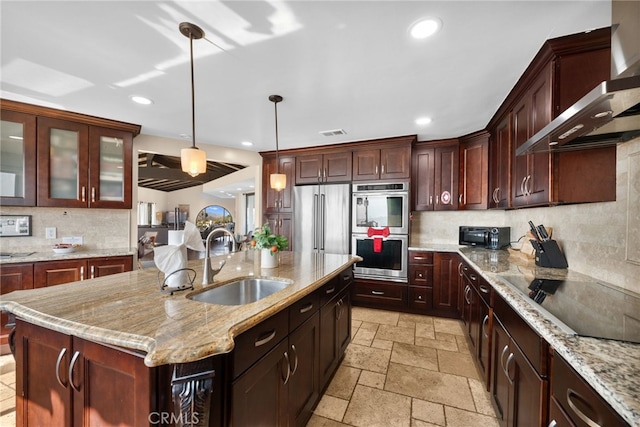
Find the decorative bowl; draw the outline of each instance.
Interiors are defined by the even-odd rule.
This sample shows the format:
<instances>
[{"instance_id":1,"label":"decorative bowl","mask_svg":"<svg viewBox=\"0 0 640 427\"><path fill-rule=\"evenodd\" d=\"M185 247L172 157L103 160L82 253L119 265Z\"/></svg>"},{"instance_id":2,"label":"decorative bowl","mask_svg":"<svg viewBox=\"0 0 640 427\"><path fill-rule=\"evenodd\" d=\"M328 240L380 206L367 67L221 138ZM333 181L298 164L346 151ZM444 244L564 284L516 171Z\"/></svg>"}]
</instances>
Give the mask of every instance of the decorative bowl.
<instances>
[{"instance_id":1,"label":"decorative bowl","mask_svg":"<svg viewBox=\"0 0 640 427\"><path fill-rule=\"evenodd\" d=\"M52 249L54 253L59 254L66 254L75 252L76 248L75 246L68 244L56 244Z\"/></svg>"}]
</instances>

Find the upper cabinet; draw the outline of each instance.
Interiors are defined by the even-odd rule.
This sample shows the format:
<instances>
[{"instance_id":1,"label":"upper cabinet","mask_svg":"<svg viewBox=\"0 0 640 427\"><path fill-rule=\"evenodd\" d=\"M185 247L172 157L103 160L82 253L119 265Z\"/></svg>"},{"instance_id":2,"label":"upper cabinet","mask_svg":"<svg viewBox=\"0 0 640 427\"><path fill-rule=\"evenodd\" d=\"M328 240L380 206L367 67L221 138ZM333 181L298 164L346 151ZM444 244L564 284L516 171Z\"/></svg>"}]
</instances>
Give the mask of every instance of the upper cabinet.
<instances>
[{"instance_id":1,"label":"upper cabinet","mask_svg":"<svg viewBox=\"0 0 640 427\"><path fill-rule=\"evenodd\" d=\"M292 156L280 156L277 160L275 155L263 155L263 213L293 212L293 192L296 158ZM270 187L270 175L276 173L286 174L286 186L283 190L277 191Z\"/></svg>"},{"instance_id":2,"label":"upper cabinet","mask_svg":"<svg viewBox=\"0 0 640 427\"><path fill-rule=\"evenodd\" d=\"M2 185L0 187L0 204L14 206L35 206L36 200L36 118L32 115L13 111L1 110L0 175Z\"/></svg>"},{"instance_id":3,"label":"upper cabinet","mask_svg":"<svg viewBox=\"0 0 640 427\"><path fill-rule=\"evenodd\" d=\"M415 140L415 136L377 140L372 144L367 143L360 148L354 148L353 155L353 164L352 181L395 180L408 180L411 176L411 144Z\"/></svg>"},{"instance_id":4,"label":"upper cabinet","mask_svg":"<svg viewBox=\"0 0 640 427\"><path fill-rule=\"evenodd\" d=\"M296 156L296 175L295 184L331 183L336 182L350 182L352 178L352 154L350 150L342 150L337 152L302 155Z\"/></svg>"},{"instance_id":5,"label":"upper cabinet","mask_svg":"<svg viewBox=\"0 0 640 427\"><path fill-rule=\"evenodd\" d=\"M421 211L444 210L458 210L459 151L459 145L457 139L416 143L413 150L412 181L412 210Z\"/></svg>"},{"instance_id":6,"label":"upper cabinet","mask_svg":"<svg viewBox=\"0 0 640 427\"><path fill-rule=\"evenodd\" d=\"M487 209L489 204L488 191L489 183L488 160L489 133L482 131L460 138L459 165L460 163L459 185L458 208L460 210Z\"/></svg>"},{"instance_id":7,"label":"upper cabinet","mask_svg":"<svg viewBox=\"0 0 640 427\"><path fill-rule=\"evenodd\" d=\"M23 164L24 176L18 179L21 185L16 185L14 191L21 196L3 197L2 202L6 205L19 205L90 208L132 209L132 153L133 137L139 133L141 126L9 101L3 101L2 117L3 125L2 148L4 159L5 145L5 122L9 123L12 129L18 130L20 122L24 133L22 161L18 149L12 147L11 155L17 160L13 164L18 170ZM2 173L6 169L2 160ZM12 172L17 178L20 172Z\"/></svg>"},{"instance_id":8,"label":"upper cabinet","mask_svg":"<svg viewBox=\"0 0 640 427\"><path fill-rule=\"evenodd\" d=\"M581 33L549 40L545 43L488 125L490 133L490 207L504 208L604 201L615 201L615 147L563 152L546 152L515 157L516 149L598 84L609 79L610 67L610 28L604 28L586 33Z\"/></svg>"}]
</instances>

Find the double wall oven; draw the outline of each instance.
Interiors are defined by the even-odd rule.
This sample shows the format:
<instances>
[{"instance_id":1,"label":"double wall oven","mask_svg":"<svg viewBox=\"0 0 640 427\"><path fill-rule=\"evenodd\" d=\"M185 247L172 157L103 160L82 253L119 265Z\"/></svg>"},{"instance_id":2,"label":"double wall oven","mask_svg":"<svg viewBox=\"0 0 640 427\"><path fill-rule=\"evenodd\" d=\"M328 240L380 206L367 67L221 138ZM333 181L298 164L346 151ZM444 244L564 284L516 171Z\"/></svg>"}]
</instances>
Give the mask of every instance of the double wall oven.
<instances>
[{"instance_id":1,"label":"double wall oven","mask_svg":"<svg viewBox=\"0 0 640 427\"><path fill-rule=\"evenodd\" d=\"M354 273L355 277L405 282L407 278L408 262L409 210L409 182L382 183L381 182L353 184L352 193L352 253L361 257L363 261L356 263L354 267Z\"/></svg>"}]
</instances>

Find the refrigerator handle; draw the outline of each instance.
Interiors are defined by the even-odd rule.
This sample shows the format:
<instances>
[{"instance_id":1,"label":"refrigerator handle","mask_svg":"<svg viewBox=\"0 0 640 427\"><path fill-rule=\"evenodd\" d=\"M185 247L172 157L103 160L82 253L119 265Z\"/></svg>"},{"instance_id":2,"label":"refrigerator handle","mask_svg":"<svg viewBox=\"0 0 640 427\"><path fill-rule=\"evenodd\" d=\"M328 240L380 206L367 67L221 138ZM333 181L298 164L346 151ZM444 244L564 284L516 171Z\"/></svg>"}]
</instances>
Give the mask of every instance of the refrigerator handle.
<instances>
[{"instance_id":1,"label":"refrigerator handle","mask_svg":"<svg viewBox=\"0 0 640 427\"><path fill-rule=\"evenodd\" d=\"M320 222L321 228L320 246L320 250L324 251L325 249L324 244L325 246L325 232L326 222L325 220L326 216L325 195L326 194L322 194L321 197L321 224Z\"/></svg>"},{"instance_id":2,"label":"refrigerator handle","mask_svg":"<svg viewBox=\"0 0 640 427\"><path fill-rule=\"evenodd\" d=\"M314 194L313 217L312 223L313 231L313 249L316 250L318 249L318 194Z\"/></svg>"}]
</instances>

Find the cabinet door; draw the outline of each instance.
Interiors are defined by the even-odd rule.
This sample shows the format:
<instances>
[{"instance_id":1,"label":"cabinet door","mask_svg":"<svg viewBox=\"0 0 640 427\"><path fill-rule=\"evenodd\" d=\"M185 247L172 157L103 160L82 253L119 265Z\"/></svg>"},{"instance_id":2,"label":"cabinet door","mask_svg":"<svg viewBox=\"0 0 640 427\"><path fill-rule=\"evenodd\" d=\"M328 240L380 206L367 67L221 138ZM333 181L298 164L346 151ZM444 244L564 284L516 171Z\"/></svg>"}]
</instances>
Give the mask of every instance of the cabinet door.
<instances>
[{"instance_id":1,"label":"cabinet door","mask_svg":"<svg viewBox=\"0 0 640 427\"><path fill-rule=\"evenodd\" d=\"M88 267L89 278L99 277L130 271L133 269L133 260L132 256L122 256L120 257L111 257L90 259L87 261Z\"/></svg>"},{"instance_id":2,"label":"cabinet door","mask_svg":"<svg viewBox=\"0 0 640 427\"><path fill-rule=\"evenodd\" d=\"M544 204L549 204L551 192L550 186L551 168L551 153L540 153L529 155L529 170L528 175L529 177L525 183L525 188L527 192L527 203L531 205ZM535 82L532 88L529 96L531 101L530 112L530 137L552 121L551 89L552 87L551 67L549 65Z\"/></svg>"},{"instance_id":3,"label":"cabinet door","mask_svg":"<svg viewBox=\"0 0 640 427\"><path fill-rule=\"evenodd\" d=\"M323 155L323 163L322 178L324 182L350 182L352 179L352 167L353 163L352 158L352 152L347 152L331 153Z\"/></svg>"},{"instance_id":4,"label":"cabinet door","mask_svg":"<svg viewBox=\"0 0 640 427\"><path fill-rule=\"evenodd\" d=\"M291 374L289 382L289 426L302 427L306 424L319 397L320 387L319 389L320 331L319 312L317 312L289 335L289 354L291 366Z\"/></svg>"},{"instance_id":5,"label":"cabinet door","mask_svg":"<svg viewBox=\"0 0 640 427\"><path fill-rule=\"evenodd\" d=\"M320 345L319 360L320 390L324 389L337 365L338 343L337 345L336 333L338 325L338 298L334 298L325 305L320 308Z\"/></svg>"},{"instance_id":6,"label":"cabinet door","mask_svg":"<svg viewBox=\"0 0 640 427\"><path fill-rule=\"evenodd\" d=\"M508 114L498 125L495 134L491 149L491 173L492 177L491 194L491 207L498 208L506 208L510 206L510 186L511 144L512 133L511 124L511 114Z\"/></svg>"},{"instance_id":7,"label":"cabinet door","mask_svg":"<svg viewBox=\"0 0 640 427\"><path fill-rule=\"evenodd\" d=\"M488 139L485 135L470 142L461 144L460 149L460 187L458 199L459 204L458 209L470 210L473 209L487 209L488 205L488 179L489 181L488 168L489 161L488 154Z\"/></svg>"},{"instance_id":8,"label":"cabinet door","mask_svg":"<svg viewBox=\"0 0 640 427\"><path fill-rule=\"evenodd\" d=\"M520 146L526 142L530 134L529 127L530 109L529 100L526 98L514 107L512 114L512 129L514 153L512 168L512 179L511 184L512 202L513 206L522 206L527 204L525 186L527 178L529 175L529 156L515 156L515 150Z\"/></svg>"},{"instance_id":9,"label":"cabinet door","mask_svg":"<svg viewBox=\"0 0 640 427\"><path fill-rule=\"evenodd\" d=\"M295 184L308 184L321 182L322 177L323 159L322 154L311 154L313 155L296 156L296 175Z\"/></svg>"},{"instance_id":10,"label":"cabinet door","mask_svg":"<svg viewBox=\"0 0 640 427\"><path fill-rule=\"evenodd\" d=\"M34 284L33 275L33 264L7 264L5 265L0 265L0 294L6 294L16 290L32 289ZM8 313L0 312L0 354L9 354L8 336L12 329L5 326L9 323L9 318Z\"/></svg>"},{"instance_id":11,"label":"cabinet door","mask_svg":"<svg viewBox=\"0 0 640 427\"><path fill-rule=\"evenodd\" d=\"M264 213L285 212L293 212L293 188L295 184L295 157L280 157L278 166L275 157L267 157L263 159L263 193ZM286 188L280 191L276 191L270 187L270 175L276 173L286 174Z\"/></svg>"},{"instance_id":12,"label":"cabinet door","mask_svg":"<svg viewBox=\"0 0 640 427\"><path fill-rule=\"evenodd\" d=\"M458 313L457 307L458 293L458 277L457 273L458 261L458 256L454 253L435 253L434 258L433 302L433 308L440 311L450 314L457 317Z\"/></svg>"},{"instance_id":13,"label":"cabinet door","mask_svg":"<svg viewBox=\"0 0 640 427\"><path fill-rule=\"evenodd\" d=\"M338 306L336 330L337 350L337 359L340 360L351 340L351 307L350 290L346 289L339 297Z\"/></svg>"},{"instance_id":14,"label":"cabinet door","mask_svg":"<svg viewBox=\"0 0 640 427\"><path fill-rule=\"evenodd\" d=\"M288 422L288 389L287 384L290 379L290 365L285 357L285 352L289 358L288 340L284 339L271 351L236 380L232 386L232 398L231 409L232 425L236 427L251 427L259 425L270 426L286 426Z\"/></svg>"},{"instance_id":15,"label":"cabinet door","mask_svg":"<svg viewBox=\"0 0 640 427\"><path fill-rule=\"evenodd\" d=\"M384 148L380 150L380 180L393 179L410 179L411 151L411 147L409 146L402 147Z\"/></svg>"},{"instance_id":16,"label":"cabinet door","mask_svg":"<svg viewBox=\"0 0 640 427\"><path fill-rule=\"evenodd\" d=\"M490 377L491 337L490 330L491 332L492 322L491 309L483 300L479 300L479 310L478 312L480 320L480 325L478 333L478 338L477 361L484 375L484 380L487 387L489 387Z\"/></svg>"},{"instance_id":17,"label":"cabinet door","mask_svg":"<svg viewBox=\"0 0 640 427\"><path fill-rule=\"evenodd\" d=\"M380 150L376 149L371 149L369 150L358 150L353 152L353 169L352 167L353 174L352 181L377 180L380 178Z\"/></svg>"},{"instance_id":18,"label":"cabinet door","mask_svg":"<svg viewBox=\"0 0 640 427\"><path fill-rule=\"evenodd\" d=\"M493 323L492 344L491 361L492 359L491 376L491 395L499 422L501 426L507 425L507 421L510 390L510 386L505 367L506 362L509 354L510 343L510 338L501 323L500 323L494 315Z\"/></svg>"},{"instance_id":19,"label":"cabinet door","mask_svg":"<svg viewBox=\"0 0 640 427\"><path fill-rule=\"evenodd\" d=\"M276 234L280 234L288 238L289 242L289 247L287 248L288 252L293 250L293 220L291 214L268 214L264 216L266 222L268 223L272 233Z\"/></svg>"},{"instance_id":20,"label":"cabinet door","mask_svg":"<svg viewBox=\"0 0 640 427\"><path fill-rule=\"evenodd\" d=\"M36 202L36 120L35 116L1 109L0 115L2 132L0 140L0 173L3 185L0 191L0 204L6 206L35 206Z\"/></svg>"},{"instance_id":21,"label":"cabinet door","mask_svg":"<svg viewBox=\"0 0 640 427\"><path fill-rule=\"evenodd\" d=\"M434 202L434 174L435 158L434 160L435 151L433 148L421 147L415 149L413 154L412 181L413 209L417 211L424 211L433 210Z\"/></svg>"},{"instance_id":22,"label":"cabinet door","mask_svg":"<svg viewBox=\"0 0 640 427\"><path fill-rule=\"evenodd\" d=\"M438 147L435 150L434 187L435 199L434 210L457 210L458 206L458 200L459 150L458 145L450 145L452 146Z\"/></svg>"},{"instance_id":23,"label":"cabinet door","mask_svg":"<svg viewBox=\"0 0 640 427\"><path fill-rule=\"evenodd\" d=\"M89 131L90 156L89 201L89 206L99 208L115 208L130 209L132 205L132 135L126 132L97 127L91 127Z\"/></svg>"},{"instance_id":24,"label":"cabinet door","mask_svg":"<svg viewBox=\"0 0 640 427\"><path fill-rule=\"evenodd\" d=\"M16 364L16 426L72 426L72 397L68 369L72 356L72 337L51 330L38 327L18 320L16 326L16 352L15 356Z\"/></svg>"},{"instance_id":25,"label":"cabinet door","mask_svg":"<svg viewBox=\"0 0 640 427\"><path fill-rule=\"evenodd\" d=\"M509 413L507 425L516 427L519 426L534 426L543 424L546 425L547 415L546 405L548 397L548 389L546 380L541 379L535 370L528 361L518 346L512 340L505 364L505 369L508 375L507 380L511 386L509 401Z\"/></svg>"},{"instance_id":26,"label":"cabinet door","mask_svg":"<svg viewBox=\"0 0 640 427\"><path fill-rule=\"evenodd\" d=\"M74 426L120 426L149 425L149 415L155 408L152 399L153 391L151 377L153 371L145 366L143 356L128 353L85 340L73 337L73 356L70 355L71 361L69 379L69 384L73 392Z\"/></svg>"},{"instance_id":27,"label":"cabinet door","mask_svg":"<svg viewBox=\"0 0 640 427\"><path fill-rule=\"evenodd\" d=\"M68 260L39 262L34 264L34 287L37 288L52 286L67 283L84 280L86 272L86 259L80 260Z\"/></svg>"},{"instance_id":28,"label":"cabinet door","mask_svg":"<svg viewBox=\"0 0 640 427\"><path fill-rule=\"evenodd\" d=\"M89 198L88 179L89 160L88 153L88 126L70 121L38 117L37 122L38 131L37 142L38 161L37 176L38 189L37 194L37 206L76 207L87 207Z\"/></svg>"}]
</instances>

